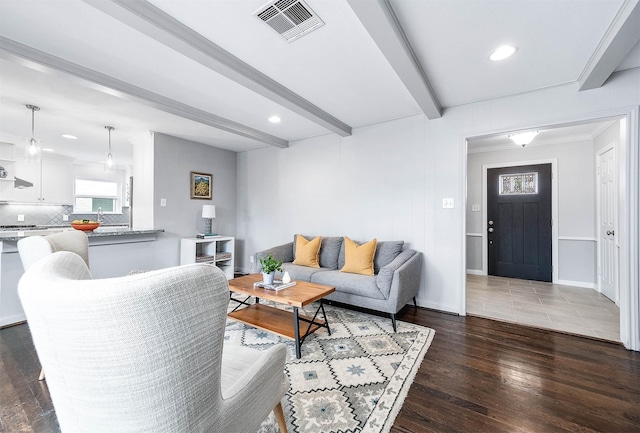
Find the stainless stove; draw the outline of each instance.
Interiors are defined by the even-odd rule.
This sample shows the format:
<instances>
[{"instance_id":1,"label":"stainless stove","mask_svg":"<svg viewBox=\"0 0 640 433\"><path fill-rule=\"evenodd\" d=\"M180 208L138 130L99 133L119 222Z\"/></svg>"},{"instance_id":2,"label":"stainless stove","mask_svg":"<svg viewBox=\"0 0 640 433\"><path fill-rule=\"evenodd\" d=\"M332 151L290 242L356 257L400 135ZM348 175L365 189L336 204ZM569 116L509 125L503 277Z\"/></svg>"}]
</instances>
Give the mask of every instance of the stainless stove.
<instances>
[{"instance_id":1,"label":"stainless stove","mask_svg":"<svg viewBox=\"0 0 640 433\"><path fill-rule=\"evenodd\" d=\"M18 231L28 229L34 229L38 226L34 225L0 225L0 231Z\"/></svg>"}]
</instances>

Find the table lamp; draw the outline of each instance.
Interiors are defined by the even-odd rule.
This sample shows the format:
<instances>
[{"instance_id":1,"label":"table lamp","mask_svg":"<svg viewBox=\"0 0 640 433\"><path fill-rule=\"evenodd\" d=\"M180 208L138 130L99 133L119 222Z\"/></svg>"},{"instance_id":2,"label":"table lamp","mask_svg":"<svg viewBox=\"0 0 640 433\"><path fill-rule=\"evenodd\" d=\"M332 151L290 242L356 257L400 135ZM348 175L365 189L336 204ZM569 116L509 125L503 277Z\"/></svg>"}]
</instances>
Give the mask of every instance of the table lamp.
<instances>
[{"instance_id":1,"label":"table lamp","mask_svg":"<svg viewBox=\"0 0 640 433\"><path fill-rule=\"evenodd\" d=\"M202 218L206 220L205 223L205 233L208 234L216 234L211 232L212 221L211 220L216 217L215 206L216 205L203 205L202 212Z\"/></svg>"}]
</instances>

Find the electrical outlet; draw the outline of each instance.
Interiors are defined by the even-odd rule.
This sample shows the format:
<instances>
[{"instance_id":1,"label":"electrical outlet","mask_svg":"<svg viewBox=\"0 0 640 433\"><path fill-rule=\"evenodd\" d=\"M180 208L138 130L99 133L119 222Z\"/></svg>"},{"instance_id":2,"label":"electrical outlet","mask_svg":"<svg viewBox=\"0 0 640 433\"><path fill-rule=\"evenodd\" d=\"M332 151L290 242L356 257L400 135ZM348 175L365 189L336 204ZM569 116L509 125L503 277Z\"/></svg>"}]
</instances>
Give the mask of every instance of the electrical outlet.
<instances>
[{"instance_id":1,"label":"electrical outlet","mask_svg":"<svg viewBox=\"0 0 640 433\"><path fill-rule=\"evenodd\" d=\"M254 256L252 255L251 254L249 259L251 264L252 263L253 265L254 261Z\"/></svg>"},{"instance_id":2,"label":"electrical outlet","mask_svg":"<svg viewBox=\"0 0 640 433\"><path fill-rule=\"evenodd\" d=\"M478 204L473 204L472 207L472 212L479 212L480 210L480 205Z\"/></svg>"},{"instance_id":3,"label":"electrical outlet","mask_svg":"<svg viewBox=\"0 0 640 433\"><path fill-rule=\"evenodd\" d=\"M69 216L67 215L63 215L63 221L67 221L69 220Z\"/></svg>"},{"instance_id":4,"label":"electrical outlet","mask_svg":"<svg viewBox=\"0 0 640 433\"><path fill-rule=\"evenodd\" d=\"M25 215L21 214L17 216L17 221L20 222L24 222L24 216Z\"/></svg>"}]
</instances>

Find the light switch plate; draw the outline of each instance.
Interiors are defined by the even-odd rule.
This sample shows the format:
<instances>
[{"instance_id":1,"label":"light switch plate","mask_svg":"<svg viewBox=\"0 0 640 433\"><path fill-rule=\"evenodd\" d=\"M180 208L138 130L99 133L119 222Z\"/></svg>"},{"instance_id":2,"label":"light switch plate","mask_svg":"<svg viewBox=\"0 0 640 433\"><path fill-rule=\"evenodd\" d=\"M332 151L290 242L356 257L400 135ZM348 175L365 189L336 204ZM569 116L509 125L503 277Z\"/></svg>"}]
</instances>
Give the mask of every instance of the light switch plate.
<instances>
[{"instance_id":1,"label":"light switch plate","mask_svg":"<svg viewBox=\"0 0 640 433\"><path fill-rule=\"evenodd\" d=\"M452 198L443 198L442 207L445 208L454 208L454 199Z\"/></svg>"},{"instance_id":2,"label":"light switch plate","mask_svg":"<svg viewBox=\"0 0 640 433\"><path fill-rule=\"evenodd\" d=\"M167 202L166 198L161 198L160 202L160 206L162 207L166 207Z\"/></svg>"},{"instance_id":3,"label":"light switch plate","mask_svg":"<svg viewBox=\"0 0 640 433\"><path fill-rule=\"evenodd\" d=\"M17 221L20 222L24 222L24 216L25 215L21 214L17 216Z\"/></svg>"}]
</instances>

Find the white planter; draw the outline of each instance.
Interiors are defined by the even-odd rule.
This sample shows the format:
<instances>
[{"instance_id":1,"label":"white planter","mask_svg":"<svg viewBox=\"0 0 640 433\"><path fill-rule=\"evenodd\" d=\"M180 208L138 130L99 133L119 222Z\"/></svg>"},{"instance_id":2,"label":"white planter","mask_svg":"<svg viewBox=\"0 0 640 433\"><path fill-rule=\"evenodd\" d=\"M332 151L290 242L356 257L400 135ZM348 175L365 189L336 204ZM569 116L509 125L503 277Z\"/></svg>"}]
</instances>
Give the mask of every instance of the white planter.
<instances>
[{"instance_id":1,"label":"white planter","mask_svg":"<svg viewBox=\"0 0 640 433\"><path fill-rule=\"evenodd\" d=\"M268 273L268 274L263 272L262 274L263 276L263 282L266 284L273 284L275 275L275 272Z\"/></svg>"}]
</instances>

